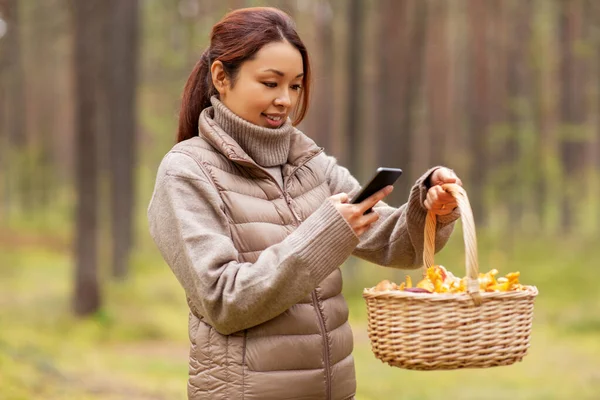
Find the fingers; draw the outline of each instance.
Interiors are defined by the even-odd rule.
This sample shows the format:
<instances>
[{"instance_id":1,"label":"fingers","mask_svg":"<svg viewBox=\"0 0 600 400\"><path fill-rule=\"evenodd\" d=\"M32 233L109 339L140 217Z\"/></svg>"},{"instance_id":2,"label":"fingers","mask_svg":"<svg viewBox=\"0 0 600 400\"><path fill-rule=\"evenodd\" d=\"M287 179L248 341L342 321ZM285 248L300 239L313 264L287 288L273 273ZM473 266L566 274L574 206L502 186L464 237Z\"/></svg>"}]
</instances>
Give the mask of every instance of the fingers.
<instances>
[{"instance_id":1,"label":"fingers","mask_svg":"<svg viewBox=\"0 0 600 400\"><path fill-rule=\"evenodd\" d=\"M369 229L372 224L379 219L379 215L375 211L365 215L364 212L374 205L388 194L391 192L391 186L380 191L359 204L349 204L349 199L347 194L343 193L331 196L330 199L336 208L351 227L357 236L361 236L365 231Z\"/></svg>"},{"instance_id":2,"label":"fingers","mask_svg":"<svg viewBox=\"0 0 600 400\"><path fill-rule=\"evenodd\" d=\"M440 167L433 172L430 180L431 184L431 188L428 190L424 205L427 209L432 211L437 215L446 215L452 213L457 206L456 201L453 196L445 191L441 186L441 185L450 183L462 186L462 182L451 168Z\"/></svg>"},{"instance_id":3,"label":"fingers","mask_svg":"<svg viewBox=\"0 0 600 400\"><path fill-rule=\"evenodd\" d=\"M424 204L427 209L432 211L438 215L445 215L449 214L457 207L457 203L455 199L452 195L448 193L440 186L434 186L428 190L426 198Z\"/></svg>"},{"instance_id":4,"label":"fingers","mask_svg":"<svg viewBox=\"0 0 600 400\"><path fill-rule=\"evenodd\" d=\"M358 209L361 215L365 213L368 210L375 206L378 202L382 200L387 196L393 191L393 186L389 185L384 188L380 190L358 204Z\"/></svg>"},{"instance_id":5,"label":"fingers","mask_svg":"<svg viewBox=\"0 0 600 400\"><path fill-rule=\"evenodd\" d=\"M371 213L363 215L364 216L359 217L355 229L354 229L357 236L361 236L365 231L369 229L371 225L379 219L379 215L375 212L371 212Z\"/></svg>"}]
</instances>

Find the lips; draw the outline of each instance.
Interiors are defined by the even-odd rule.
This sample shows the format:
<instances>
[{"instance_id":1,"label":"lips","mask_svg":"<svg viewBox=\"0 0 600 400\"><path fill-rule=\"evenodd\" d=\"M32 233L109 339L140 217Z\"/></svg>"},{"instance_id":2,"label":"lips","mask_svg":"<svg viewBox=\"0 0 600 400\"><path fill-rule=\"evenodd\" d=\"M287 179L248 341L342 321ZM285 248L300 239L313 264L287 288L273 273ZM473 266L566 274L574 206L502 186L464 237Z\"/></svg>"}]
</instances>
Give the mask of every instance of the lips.
<instances>
[{"instance_id":1,"label":"lips","mask_svg":"<svg viewBox=\"0 0 600 400\"><path fill-rule=\"evenodd\" d=\"M267 114L263 113L262 115L264 116L266 121L269 126L274 127L278 127L282 125L285 121L285 114Z\"/></svg>"}]
</instances>

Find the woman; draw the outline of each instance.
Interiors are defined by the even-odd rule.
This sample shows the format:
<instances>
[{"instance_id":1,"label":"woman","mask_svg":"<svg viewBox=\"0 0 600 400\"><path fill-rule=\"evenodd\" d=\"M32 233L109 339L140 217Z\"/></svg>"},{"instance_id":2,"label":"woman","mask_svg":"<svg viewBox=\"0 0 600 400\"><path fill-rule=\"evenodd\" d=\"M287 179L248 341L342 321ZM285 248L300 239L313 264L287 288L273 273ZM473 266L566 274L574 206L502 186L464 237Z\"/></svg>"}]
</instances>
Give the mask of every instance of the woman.
<instances>
[{"instance_id":1,"label":"woman","mask_svg":"<svg viewBox=\"0 0 600 400\"><path fill-rule=\"evenodd\" d=\"M427 208L438 214L437 244L445 244L457 215L454 200L439 187L440 183L461 182L450 169L438 167L426 172L414 185L407 204L397 209L380 202L392 189L385 188L358 205L349 204L348 199L360 189L357 181L303 133L294 128L306 114L309 99L310 65L307 51L294 29L292 20L284 13L274 8L251 8L231 12L212 28L210 47L202 54L184 89L177 143L161 163L148 213L151 233L163 256L185 290L190 310L189 321L190 349L188 399L353 399L356 386L347 306L341 294L342 284L340 266L351 254L382 265L407 268L419 266L422 252L424 224ZM374 213L362 214L374 205Z\"/></svg>"}]
</instances>

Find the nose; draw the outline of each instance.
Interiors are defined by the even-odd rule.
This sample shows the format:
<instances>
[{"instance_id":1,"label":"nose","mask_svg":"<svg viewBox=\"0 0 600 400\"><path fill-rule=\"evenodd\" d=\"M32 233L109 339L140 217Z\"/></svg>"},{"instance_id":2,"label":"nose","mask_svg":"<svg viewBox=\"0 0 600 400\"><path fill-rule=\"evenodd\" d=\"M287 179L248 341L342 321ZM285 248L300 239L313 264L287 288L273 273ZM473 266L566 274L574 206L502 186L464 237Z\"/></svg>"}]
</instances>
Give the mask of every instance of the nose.
<instances>
[{"instance_id":1,"label":"nose","mask_svg":"<svg viewBox=\"0 0 600 400\"><path fill-rule=\"evenodd\" d=\"M285 89L277 96L277 97L273 103L277 106L281 106L287 108L291 107L291 100L289 92L289 90Z\"/></svg>"}]
</instances>

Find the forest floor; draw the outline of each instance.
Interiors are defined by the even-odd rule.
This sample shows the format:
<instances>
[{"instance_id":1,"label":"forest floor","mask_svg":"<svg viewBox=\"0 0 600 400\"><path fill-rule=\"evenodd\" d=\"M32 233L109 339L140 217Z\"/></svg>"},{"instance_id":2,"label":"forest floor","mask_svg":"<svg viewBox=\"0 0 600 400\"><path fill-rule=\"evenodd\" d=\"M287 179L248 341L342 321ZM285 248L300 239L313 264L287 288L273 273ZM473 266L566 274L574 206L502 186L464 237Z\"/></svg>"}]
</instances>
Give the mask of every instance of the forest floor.
<instances>
[{"instance_id":1,"label":"forest floor","mask_svg":"<svg viewBox=\"0 0 600 400\"><path fill-rule=\"evenodd\" d=\"M93 316L81 319L73 317L71 304L73 266L68 243L57 237L6 231L0 233L0 400L42 399L47 400L136 400L185 399L188 351L186 304L178 283L155 250L137 251L132 259L129 278L118 283L102 273L104 307ZM401 370L382 363L372 355L366 329L366 309L360 294L364 286L372 286L384 278L401 280L406 271L393 271L361 262L355 262L345 268L345 295L350 305L355 341L358 400L403 399L599 399L600 394L600 249L594 242L526 240L522 239L509 252L490 241L483 240L480 246L481 271L497 268L501 275L520 270L522 282L536 285L541 293L536 300L534 324L529 353L522 362L506 367L438 372L421 372ZM459 266L463 261L460 238L457 233L438 259L445 266ZM458 275L465 275L459 268L450 267Z\"/></svg>"}]
</instances>

